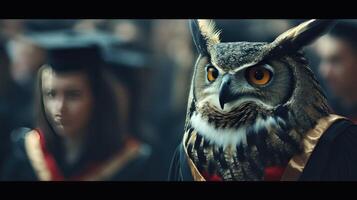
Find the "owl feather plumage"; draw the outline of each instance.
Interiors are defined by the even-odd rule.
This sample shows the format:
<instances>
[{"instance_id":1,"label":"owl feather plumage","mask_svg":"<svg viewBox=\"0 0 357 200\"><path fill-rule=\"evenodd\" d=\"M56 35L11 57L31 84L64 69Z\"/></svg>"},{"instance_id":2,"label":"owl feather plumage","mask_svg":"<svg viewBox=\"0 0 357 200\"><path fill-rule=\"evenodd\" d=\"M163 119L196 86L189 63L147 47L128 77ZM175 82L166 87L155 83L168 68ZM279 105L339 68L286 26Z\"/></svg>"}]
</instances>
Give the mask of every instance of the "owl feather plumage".
<instances>
[{"instance_id":1,"label":"owl feather plumage","mask_svg":"<svg viewBox=\"0 0 357 200\"><path fill-rule=\"evenodd\" d=\"M271 166L286 164L292 156L299 153L302 149L302 139L305 133L314 126L320 118L329 115L330 111L321 88L310 69L306 60L300 50L305 46L324 33L332 25L330 20L311 20L287 31L270 43L260 42L232 42L224 43L220 42L220 31L216 29L213 20L190 20L190 26L192 35L199 54L195 66L189 95L184 137L183 142L189 156L195 164L200 172L211 174L217 174L224 180L262 180L264 175L264 168Z\"/></svg>"}]
</instances>

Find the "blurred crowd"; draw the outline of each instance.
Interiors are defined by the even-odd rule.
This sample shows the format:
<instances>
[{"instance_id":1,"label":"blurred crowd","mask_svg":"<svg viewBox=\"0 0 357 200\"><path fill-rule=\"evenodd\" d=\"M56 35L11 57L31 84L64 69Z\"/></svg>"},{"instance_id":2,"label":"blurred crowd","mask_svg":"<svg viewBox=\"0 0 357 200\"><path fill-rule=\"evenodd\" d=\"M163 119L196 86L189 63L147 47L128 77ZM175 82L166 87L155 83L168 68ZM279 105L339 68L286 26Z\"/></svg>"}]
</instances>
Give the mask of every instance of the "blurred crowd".
<instances>
[{"instance_id":1,"label":"blurred crowd","mask_svg":"<svg viewBox=\"0 0 357 200\"><path fill-rule=\"evenodd\" d=\"M45 64L48 52L36 44L33 35L52 32L73 31L83 35L98 38L109 43L104 50L105 54L106 70L121 83L113 86L124 93L117 102L125 107L123 122L127 133L141 142L150 146L152 157L150 162L152 167L148 167L146 173L150 174L150 180L166 180L172 155L182 137L187 103L187 98L193 67L197 54L193 44L188 26L187 20L118 20L98 20L83 19L79 20L0 20L0 161L0 171L4 171L3 166L10 156L16 136L13 131L23 126L32 129L37 128L35 106L35 95L36 79L40 68ZM351 20L343 20L340 26L336 27L336 31L320 39L306 50L312 69L321 83L335 112L357 121L357 79L353 76L357 75L357 21ZM222 29L222 41L264 41L269 42L286 30L305 20L256 20L216 20L218 28ZM135 179L140 180L141 176Z\"/></svg>"}]
</instances>

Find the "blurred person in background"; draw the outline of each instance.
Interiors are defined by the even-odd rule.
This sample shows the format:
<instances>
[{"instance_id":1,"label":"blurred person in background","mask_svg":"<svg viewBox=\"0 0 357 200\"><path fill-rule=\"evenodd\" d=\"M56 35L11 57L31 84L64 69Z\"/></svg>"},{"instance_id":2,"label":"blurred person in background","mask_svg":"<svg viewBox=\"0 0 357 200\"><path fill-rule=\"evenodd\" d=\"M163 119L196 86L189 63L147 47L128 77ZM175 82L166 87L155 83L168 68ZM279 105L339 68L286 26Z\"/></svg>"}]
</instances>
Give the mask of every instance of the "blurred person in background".
<instances>
[{"instance_id":1,"label":"blurred person in background","mask_svg":"<svg viewBox=\"0 0 357 200\"><path fill-rule=\"evenodd\" d=\"M7 42L4 42L1 48L1 67L0 71L1 75L0 98L0 118L3 119L1 123L1 150L0 167L1 169L3 158L9 154L8 150L10 145L10 132L14 129L22 126L33 127L34 122L33 107L33 95L35 78L38 68L43 64L45 53L28 40L25 36L18 35Z\"/></svg>"},{"instance_id":2,"label":"blurred person in background","mask_svg":"<svg viewBox=\"0 0 357 200\"><path fill-rule=\"evenodd\" d=\"M12 118L13 128L21 126L25 126L32 127L33 123L33 98L35 79L37 71L44 61L45 57L45 52L30 41L30 39L25 36L18 36L8 41L7 46L8 53L10 60L10 71L9 69L12 84L10 92L7 97L9 100L10 105L8 107L15 110L12 111L12 115L16 115Z\"/></svg>"},{"instance_id":3,"label":"blurred person in background","mask_svg":"<svg viewBox=\"0 0 357 200\"><path fill-rule=\"evenodd\" d=\"M31 91L28 87L33 86L31 85L34 81L36 72L37 72L38 68L42 65L44 61L45 55L44 51L31 42L31 40L25 36L18 36L8 41L7 46L8 52L10 59L10 72L11 76L15 83L26 90Z\"/></svg>"},{"instance_id":4,"label":"blurred person in background","mask_svg":"<svg viewBox=\"0 0 357 200\"><path fill-rule=\"evenodd\" d=\"M103 60L97 46L81 44L75 41L67 40L66 44L48 45L47 58L46 64L39 70L38 77L36 98L37 121L35 129L21 128L12 133L12 138L14 143L11 155L5 164L1 179L6 180L110 180L147 180L148 172L150 168L149 162L151 154L150 147L131 136L127 131L125 122L127 102L126 91L102 68ZM120 100L120 106L116 103ZM118 84L114 88L113 84Z\"/></svg>"},{"instance_id":5,"label":"blurred person in background","mask_svg":"<svg viewBox=\"0 0 357 200\"><path fill-rule=\"evenodd\" d=\"M9 106L10 102L8 97L11 92L11 85L12 85L10 73L9 63L9 59L4 45L1 45L0 48L0 172L2 167L3 162L10 150L10 131L14 128L12 124L13 122L11 117L9 117L13 112Z\"/></svg>"},{"instance_id":6,"label":"blurred person in background","mask_svg":"<svg viewBox=\"0 0 357 200\"><path fill-rule=\"evenodd\" d=\"M327 86L328 95L331 106L337 114L344 115L348 117L357 123L357 45L357 22L352 20L341 20L324 36L317 41L315 47L318 55L320 56L321 60L319 67L320 74Z\"/></svg>"}]
</instances>

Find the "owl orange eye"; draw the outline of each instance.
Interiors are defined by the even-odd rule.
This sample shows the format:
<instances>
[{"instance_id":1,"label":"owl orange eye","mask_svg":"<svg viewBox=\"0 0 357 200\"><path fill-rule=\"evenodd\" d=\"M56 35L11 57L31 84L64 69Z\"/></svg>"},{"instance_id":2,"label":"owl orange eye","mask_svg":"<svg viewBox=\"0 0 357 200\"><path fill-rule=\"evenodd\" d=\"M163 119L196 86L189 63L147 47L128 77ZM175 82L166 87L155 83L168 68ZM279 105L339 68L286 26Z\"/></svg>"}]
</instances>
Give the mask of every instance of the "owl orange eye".
<instances>
[{"instance_id":1,"label":"owl orange eye","mask_svg":"<svg viewBox=\"0 0 357 200\"><path fill-rule=\"evenodd\" d=\"M268 70L262 67L253 67L248 69L248 81L256 85L264 85L268 83L271 79L271 72Z\"/></svg>"},{"instance_id":2,"label":"owl orange eye","mask_svg":"<svg viewBox=\"0 0 357 200\"><path fill-rule=\"evenodd\" d=\"M219 74L218 70L214 67L212 66L208 66L207 69L207 77L208 81L212 82L212 81L216 80Z\"/></svg>"}]
</instances>

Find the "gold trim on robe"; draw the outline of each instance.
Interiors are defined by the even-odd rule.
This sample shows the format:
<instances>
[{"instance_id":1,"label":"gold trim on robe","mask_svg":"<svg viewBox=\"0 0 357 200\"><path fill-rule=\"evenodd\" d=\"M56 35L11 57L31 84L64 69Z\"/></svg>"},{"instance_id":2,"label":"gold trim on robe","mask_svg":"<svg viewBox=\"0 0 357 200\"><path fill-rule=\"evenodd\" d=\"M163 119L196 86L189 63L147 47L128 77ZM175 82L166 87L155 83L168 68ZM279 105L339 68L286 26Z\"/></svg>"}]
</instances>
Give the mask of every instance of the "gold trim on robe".
<instances>
[{"instance_id":1,"label":"gold trim on robe","mask_svg":"<svg viewBox=\"0 0 357 200\"><path fill-rule=\"evenodd\" d=\"M47 167L44 154L41 148L40 139L40 137L36 130L33 130L26 134L25 139L25 149L31 164L39 180L44 181L50 181L52 178L50 170Z\"/></svg>"},{"instance_id":2,"label":"gold trim on robe","mask_svg":"<svg viewBox=\"0 0 357 200\"><path fill-rule=\"evenodd\" d=\"M187 149L185 145L184 141L186 141L187 134L184 134L183 142L182 142L184 149L186 158L188 162L189 167L191 171L192 176L195 182L196 181L206 181L205 179L201 174L197 168L194 163L189 156L187 152ZM198 133L194 132L191 134L195 134L190 137L190 140L192 140L193 136L197 136L195 135Z\"/></svg>"},{"instance_id":3,"label":"gold trim on robe","mask_svg":"<svg viewBox=\"0 0 357 200\"><path fill-rule=\"evenodd\" d=\"M80 181L99 181L108 179L122 168L128 163L135 158L136 158L140 151L140 145L137 141L126 142L124 149L107 161L105 161L92 173L81 176ZM31 164L39 180L44 181L51 181L52 179L51 173L46 163L44 154L41 147L40 138L39 134L35 129L26 134L25 139L25 149Z\"/></svg>"},{"instance_id":4,"label":"gold trim on robe","mask_svg":"<svg viewBox=\"0 0 357 200\"><path fill-rule=\"evenodd\" d=\"M329 116L319 119L315 127L307 132L303 139L303 148L304 148L302 153L294 156L293 157L289 162L287 166L281 179L281 181L296 181L298 180L306 165L313 151L319 140L323 134L332 124L338 120L343 119L344 119L344 117L332 114L329 115Z\"/></svg>"},{"instance_id":5,"label":"gold trim on robe","mask_svg":"<svg viewBox=\"0 0 357 200\"><path fill-rule=\"evenodd\" d=\"M307 132L303 139L303 147L304 145L303 153L294 156L289 162L287 166L281 179L281 181L297 181L299 177L303 171L306 164L315 147L323 133L335 122L341 119L346 119L343 117L338 115L330 114L329 116L319 119L315 127ZM197 168L192 160L189 156L184 142L186 139L188 134L184 134L183 142L182 142L187 160L188 160L188 164L190 168L194 181L206 181ZM197 135L195 131L190 139L190 140Z\"/></svg>"}]
</instances>

